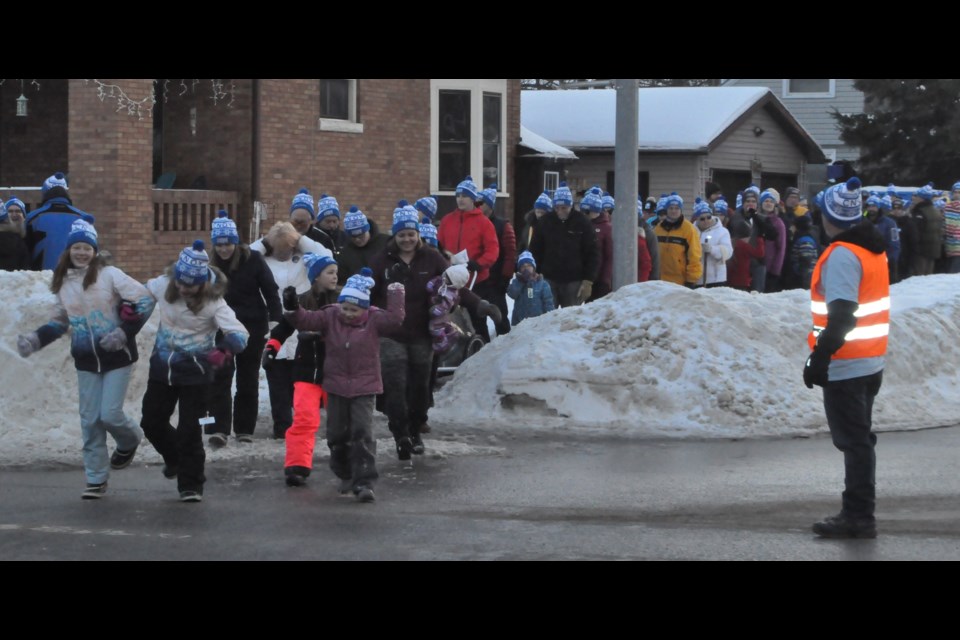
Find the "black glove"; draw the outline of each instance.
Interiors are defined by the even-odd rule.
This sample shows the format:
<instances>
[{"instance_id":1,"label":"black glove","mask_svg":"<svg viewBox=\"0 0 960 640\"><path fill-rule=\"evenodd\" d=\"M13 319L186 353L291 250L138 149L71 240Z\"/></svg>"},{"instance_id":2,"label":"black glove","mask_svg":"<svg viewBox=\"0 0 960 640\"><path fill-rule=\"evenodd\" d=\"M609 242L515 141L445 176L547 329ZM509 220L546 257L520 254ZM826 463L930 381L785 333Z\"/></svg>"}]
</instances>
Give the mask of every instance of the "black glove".
<instances>
[{"instance_id":1,"label":"black glove","mask_svg":"<svg viewBox=\"0 0 960 640\"><path fill-rule=\"evenodd\" d=\"M282 296L283 306L286 311L296 311L299 307L298 296L296 290L293 286L289 286L284 288Z\"/></svg>"},{"instance_id":2,"label":"black glove","mask_svg":"<svg viewBox=\"0 0 960 640\"><path fill-rule=\"evenodd\" d=\"M828 381L828 370L831 359L830 355L823 351L814 349L805 364L803 372L803 379L805 384L808 389L812 389L814 385L824 387Z\"/></svg>"},{"instance_id":3,"label":"black glove","mask_svg":"<svg viewBox=\"0 0 960 640\"><path fill-rule=\"evenodd\" d=\"M262 356L261 363L262 367L266 370L271 368L275 361L280 348L280 344L278 340L272 339L267 343Z\"/></svg>"},{"instance_id":4,"label":"black glove","mask_svg":"<svg viewBox=\"0 0 960 640\"><path fill-rule=\"evenodd\" d=\"M764 220L761 228L761 232L764 239L770 241L776 242L779 237L779 233L777 229L771 222Z\"/></svg>"},{"instance_id":5,"label":"black glove","mask_svg":"<svg viewBox=\"0 0 960 640\"><path fill-rule=\"evenodd\" d=\"M472 260L468 260L467 265L468 270L475 273L479 272L482 268L476 261Z\"/></svg>"}]
</instances>

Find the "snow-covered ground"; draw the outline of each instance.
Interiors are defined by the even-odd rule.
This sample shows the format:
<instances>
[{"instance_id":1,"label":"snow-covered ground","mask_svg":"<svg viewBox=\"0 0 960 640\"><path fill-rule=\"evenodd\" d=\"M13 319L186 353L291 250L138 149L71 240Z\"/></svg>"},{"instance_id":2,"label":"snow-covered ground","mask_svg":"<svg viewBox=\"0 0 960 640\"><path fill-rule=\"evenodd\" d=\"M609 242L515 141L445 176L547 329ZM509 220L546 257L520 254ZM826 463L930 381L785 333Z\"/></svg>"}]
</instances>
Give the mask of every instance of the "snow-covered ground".
<instances>
[{"instance_id":1,"label":"snow-covered ground","mask_svg":"<svg viewBox=\"0 0 960 640\"><path fill-rule=\"evenodd\" d=\"M810 324L809 293L801 290L765 295L749 294L727 288L691 290L661 281L628 286L600 301L527 320L465 362L439 394L430 422L482 429L520 431L553 430L618 434L645 437L759 437L801 435L826 430L820 389L807 390L802 381L801 371L808 352L806 337ZM916 277L893 286L890 340L883 386L874 409L875 428L881 430L932 427L960 423L960 275Z\"/></svg>"},{"instance_id":2,"label":"snow-covered ground","mask_svg":"<svg viewBox=\"0 0 960 640\"><path fill-rule=\"evenodd\" d=\"M809 320L807 292L797 291L761 296L727 289L689 290L659 281L627 287L600 301L526 321L467 360L438 395L430 420L445 437L427 440L428 450L437 456L498 453L495 441L473 435L477 429L493 433L556 432L612 434L645 437L759 437L804 434L825 430L820 389L806 390L801 379ZM25 464L39 461L79 464L81 445L75 372L67 336L24 361L16 352L16 334L36 329L48 319L55 299L48 289L50 272L0 272L0 369L0 465ZM873 417L878 430L931 427L960 423L960 276L937 275L911 279L892 288L892 316L888 363ZM282 443L267 438L271 424L266 384L262 377L257 441L247 448L232 444L207 454L210 461L241 456L275 457L282 466ZM138 421L156 325L152 318L138 338L141 354L127 395L126 412ZM383 418L377 414L381 456L395 455ZM145 445L137 460L159 462L153 448ZM326 447L318 442L317 459L326 457Z\"/></svg>"}]
</instances>

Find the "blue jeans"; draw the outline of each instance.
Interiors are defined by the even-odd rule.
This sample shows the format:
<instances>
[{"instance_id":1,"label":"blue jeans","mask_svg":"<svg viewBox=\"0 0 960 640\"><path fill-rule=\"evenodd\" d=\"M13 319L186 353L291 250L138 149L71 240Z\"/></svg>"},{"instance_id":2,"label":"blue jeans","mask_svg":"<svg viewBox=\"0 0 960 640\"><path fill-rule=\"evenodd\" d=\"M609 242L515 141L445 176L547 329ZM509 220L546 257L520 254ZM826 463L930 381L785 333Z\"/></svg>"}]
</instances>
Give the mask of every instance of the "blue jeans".
<instances>
[{"instance_id":1,"label":"blue jeans","mask_svg":"<svg viewBox=\"0 0 960 640\"><path fill-rule=\"evenodd\" d=\"M143 438L143 433L139 425L123 413L123 404L133 369L132 365L104 373L78 371L79 408L83 441L83 458L87 483L98 484L106 481L109 475L110 461L107 446L107 432L114 438L118 450L127 452L137 447Z\"/></svg>"}]
</instances>

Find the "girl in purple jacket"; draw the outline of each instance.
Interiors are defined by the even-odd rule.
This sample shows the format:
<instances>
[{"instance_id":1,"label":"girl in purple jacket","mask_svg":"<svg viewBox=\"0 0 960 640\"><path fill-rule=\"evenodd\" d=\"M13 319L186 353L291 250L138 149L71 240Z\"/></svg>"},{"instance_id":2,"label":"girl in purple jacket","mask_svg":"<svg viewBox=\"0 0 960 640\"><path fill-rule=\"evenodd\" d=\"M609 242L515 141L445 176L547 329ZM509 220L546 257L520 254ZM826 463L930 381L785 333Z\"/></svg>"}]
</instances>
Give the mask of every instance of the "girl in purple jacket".
<instances>
[{"instance_id":1,"label":"girl in purple jacket","mask_svg":"<svg viewBox=\"0 0 960 640\"><path fill-rule=\"evenodd\" d=\"M404 318L405 289L402 283L393 283L387 287L387 310L371 307L369 290L374 286L371 269L363 268L361 273L348 278L336 303L312 312L300 308L296 291L290 286L283 291L283 303L287 319L297 330L322 332L326 348L323 373L324 387L327 393L327 440L331 455L330 466L337 477L341 479L340 493L346 495L352 492L359 502L371 502L375 499L373 487L378 475L375 463L376 447L372 425L375 395L383 392L380 363L379 337L383 333L400 328Z\"/></svg>"}]
</instances>

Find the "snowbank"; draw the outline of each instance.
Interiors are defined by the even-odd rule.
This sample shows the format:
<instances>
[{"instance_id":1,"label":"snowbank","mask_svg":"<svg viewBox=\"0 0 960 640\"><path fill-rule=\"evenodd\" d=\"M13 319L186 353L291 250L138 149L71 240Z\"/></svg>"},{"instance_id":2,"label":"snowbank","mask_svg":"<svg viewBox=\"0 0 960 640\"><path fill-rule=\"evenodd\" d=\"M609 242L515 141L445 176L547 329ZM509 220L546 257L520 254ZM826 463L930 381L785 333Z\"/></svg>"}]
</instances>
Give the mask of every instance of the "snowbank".
<instances>
[{"instance_id":1,"label":"snowbank","mask_svg":"<svg viewBox=\"0 0 960 640\"><path fill-rule=\"evenodd\" d=\"M510 430L569 429L653 437L753 437L802 435L826 430L820 389L807 390L800 375L808 352L806 337L810 321L808 293L800 290L767 295L749 294L729 289L691 290L659 281L629 286L600 301L527 320L465 362L438 395L431 423ZM890 341L883 387L875 405L874 419L877 430L935 427L960 422L960 275L938 275L910 279L893 287Z\"/></svg>"}]
</instances>

